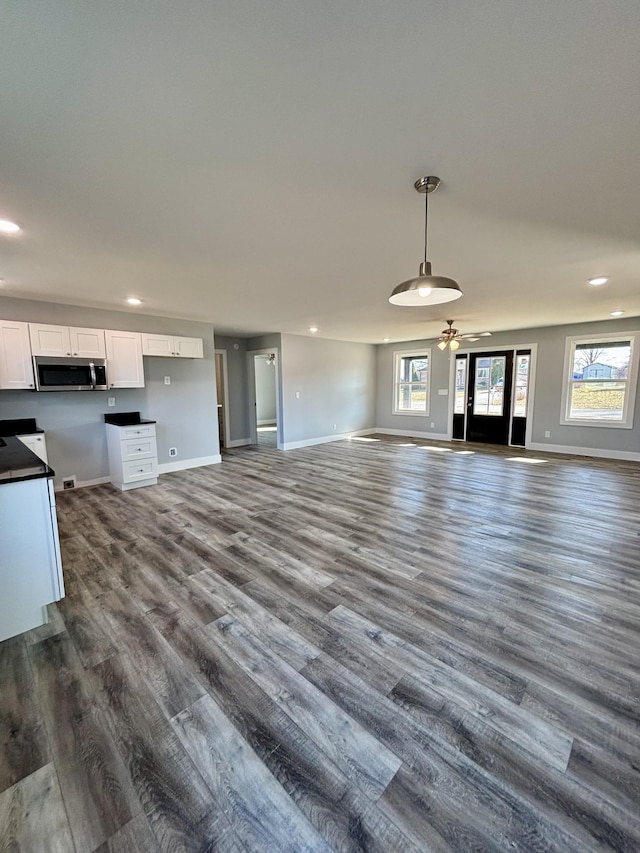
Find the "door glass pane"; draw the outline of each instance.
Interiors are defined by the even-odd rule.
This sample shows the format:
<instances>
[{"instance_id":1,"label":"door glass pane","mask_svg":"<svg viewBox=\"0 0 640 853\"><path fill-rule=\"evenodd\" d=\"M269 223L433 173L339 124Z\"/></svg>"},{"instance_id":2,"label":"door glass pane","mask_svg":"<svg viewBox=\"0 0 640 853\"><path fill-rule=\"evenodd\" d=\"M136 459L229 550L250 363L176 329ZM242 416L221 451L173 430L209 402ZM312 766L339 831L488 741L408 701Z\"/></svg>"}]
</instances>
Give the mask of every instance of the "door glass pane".
<instances>
[{"instance_id":1,"label":"door glass pane","mask_svg":"<svg viewBox=\"0 0 640 853\"><path fill-rule=\"evenodd\" d=\"M483 357L476 360L473 415L503 416L503 403L506 356L501 356Z\"/></svg>"},{"instance_id":2,"label":"door glass pane","mask_svg":"<svg viewBox=\"0 0 640 853\"><path fill-rule=\"evenodd\" d=\"M464 414L465 410L466 382L467 358L456 358L455 377L455 391L454 414Z\"/></svg>"},{"instance_id":3,"label":"door glass pane","mask_svg":"<svg viewBox=\"0 0 640 853\"><path fill-rule=\"evenodd\" d=\"M516 359L515 392L514 397L514 407L513 412L514 416L522 417L526 417L527 413L529 372L530 358L530 354L517 354Z\"/></svg>"}]
</instances>

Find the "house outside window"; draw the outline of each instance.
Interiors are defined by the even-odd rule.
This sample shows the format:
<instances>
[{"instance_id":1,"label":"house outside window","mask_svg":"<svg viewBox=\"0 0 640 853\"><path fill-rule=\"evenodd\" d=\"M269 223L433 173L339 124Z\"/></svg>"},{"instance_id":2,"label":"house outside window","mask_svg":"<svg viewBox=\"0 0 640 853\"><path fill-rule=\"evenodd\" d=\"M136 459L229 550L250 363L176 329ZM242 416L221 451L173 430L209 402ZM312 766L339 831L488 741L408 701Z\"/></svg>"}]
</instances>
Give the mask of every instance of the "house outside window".
<instances>
[{"instance_id":1,"label":"house outside window","mask_svg":"<svg viewBox=\"0 0 640 853\"><path fill-rule=\"evenodd\" d=\"M565 359L561 423L571 425L632 428L638 367L638 347L636 343L638 333L629 333L617 336L581 337L567 337Z\"/></svg>"},{"instance_id":2,"label":"house outside window","mask_svg":"<svg viewBox=\"0 0 640 853\"><path fill-rule=\"evenodd\" d=\"M394 352L394 414L429 415L430 367L430 350L427 349L413 352Z\"/></svg>"}]
</instances>

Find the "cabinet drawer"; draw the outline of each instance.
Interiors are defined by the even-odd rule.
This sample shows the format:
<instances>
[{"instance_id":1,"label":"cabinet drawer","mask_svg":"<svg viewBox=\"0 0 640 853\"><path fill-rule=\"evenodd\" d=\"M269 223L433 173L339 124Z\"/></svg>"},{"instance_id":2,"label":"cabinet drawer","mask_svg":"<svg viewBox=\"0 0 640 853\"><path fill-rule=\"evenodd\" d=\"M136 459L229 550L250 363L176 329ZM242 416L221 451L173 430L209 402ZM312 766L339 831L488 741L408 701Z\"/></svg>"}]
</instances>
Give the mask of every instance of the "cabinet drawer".
<instances>
[{"instance_id":1,"label":"cabinet drawer","mask_svg":"<svg viewBox=\"0 0 640 853\"><path fill-rule=\"evenodd\" d=\"M145 480L157 477L158 472L157 467L157 458L153 458L136 461L132 461L124 462L122 467L123 473L123 482L128 483Z\"/></svg>"},{"instance_id":2,"label":"cabinet drawer","mask_svg":"<svg viewBox=\"0 0 640 853\"><path fill-rule=\"evenodd\" d=\"M139 424L141 425L136 425L120 428L120 436L122 441L132 439L147 437L155 437L155 424Z\"/></svg>"},{"instance_id":3,"label":"cabinet drawer","mask_svg":"<svg viewBox=\"0 0 640 853\"><path fill-rule=\"evenodd\" d=\"M145 437L123 440L121 443L121 454L123 463L132 460L154 457L157 457L157 449L155 436L150 437Z\"/></svg>"}]
</instances>

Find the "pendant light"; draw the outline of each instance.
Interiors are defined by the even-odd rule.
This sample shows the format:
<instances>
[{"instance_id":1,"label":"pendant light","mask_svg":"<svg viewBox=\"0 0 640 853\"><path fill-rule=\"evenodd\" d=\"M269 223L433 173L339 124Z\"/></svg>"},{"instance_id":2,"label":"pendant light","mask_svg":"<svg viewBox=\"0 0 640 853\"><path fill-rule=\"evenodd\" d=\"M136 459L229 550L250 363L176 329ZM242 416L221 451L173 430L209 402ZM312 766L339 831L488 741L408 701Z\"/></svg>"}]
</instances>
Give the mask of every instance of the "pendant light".
<instances>
[{"instance_id":1,"label":"pendant light","mask_svg":"<svg viewBox=\"0 0 640 853\"><path fill-rule=\"evenodd\" d=\"M429 176L418 179L414 186L419 193L425 194L425 243L424 260L420 265L419 276L404 282L395 287L389 299L392 304L407 306L415 306L441 304L458 299L463 295L459 285L455 280L445 277L432 275L431 264L427 259L428 213L428 198L430 193L435 191L440 184L440 178L433 176Z\"/></svg>"}]
</instances>

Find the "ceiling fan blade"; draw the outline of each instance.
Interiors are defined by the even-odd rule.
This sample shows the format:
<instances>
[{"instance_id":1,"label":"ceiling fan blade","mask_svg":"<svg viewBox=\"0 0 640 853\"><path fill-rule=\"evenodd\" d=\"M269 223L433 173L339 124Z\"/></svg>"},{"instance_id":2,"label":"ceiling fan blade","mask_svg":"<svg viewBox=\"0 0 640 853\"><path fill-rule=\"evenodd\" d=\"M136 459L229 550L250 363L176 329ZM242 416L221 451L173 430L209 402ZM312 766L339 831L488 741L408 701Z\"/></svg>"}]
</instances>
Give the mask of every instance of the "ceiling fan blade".
<instances>
[{"instance_id":1,"label":"ceiling fan blade","mask_svg":"<svg viewBox=\"0 0 640 853\"><path fill-rule=\"evenodd\" d=\"M491 332L482 332L480 333L470 333L456 336L462 339L478 339L481 337L485 337L493 335Z\"/></svg>"}]
</instances>

